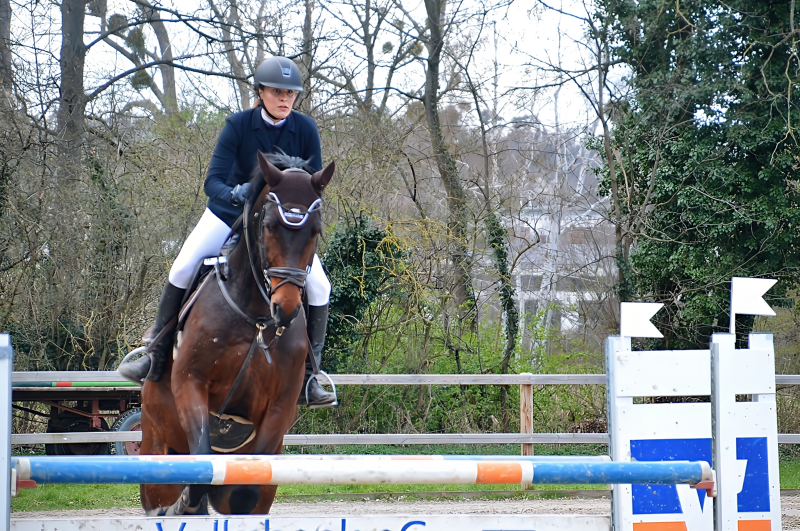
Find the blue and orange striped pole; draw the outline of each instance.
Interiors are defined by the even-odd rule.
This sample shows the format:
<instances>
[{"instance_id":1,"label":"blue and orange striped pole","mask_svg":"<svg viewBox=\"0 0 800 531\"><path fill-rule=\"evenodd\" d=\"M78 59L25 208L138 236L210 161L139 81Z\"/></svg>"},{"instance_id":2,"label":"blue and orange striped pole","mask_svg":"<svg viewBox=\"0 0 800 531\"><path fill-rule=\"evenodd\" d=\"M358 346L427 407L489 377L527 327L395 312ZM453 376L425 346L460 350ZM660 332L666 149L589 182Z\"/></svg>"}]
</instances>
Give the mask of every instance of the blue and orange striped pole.
<instances>
[{"instance_id":1,"label":"blue and orange striped pole","mask_svg":"<svg viewBox=\"0 0 800 531\"><path fill-rule=\"evenodd\" d=\"M505 484L526 483L549 484L695 484L712 482L713 473L707 462L570 462L518 460L487 461L481 460L408 459L322 459L309 463L307 459L287 459L276 456L141 456L133 458L100 458L88 457L20 457L16 459L16 469L21 480L33 480L39 483L81 483L204 484L218 485L361 484Z\"/></svg>"}]
</instances>

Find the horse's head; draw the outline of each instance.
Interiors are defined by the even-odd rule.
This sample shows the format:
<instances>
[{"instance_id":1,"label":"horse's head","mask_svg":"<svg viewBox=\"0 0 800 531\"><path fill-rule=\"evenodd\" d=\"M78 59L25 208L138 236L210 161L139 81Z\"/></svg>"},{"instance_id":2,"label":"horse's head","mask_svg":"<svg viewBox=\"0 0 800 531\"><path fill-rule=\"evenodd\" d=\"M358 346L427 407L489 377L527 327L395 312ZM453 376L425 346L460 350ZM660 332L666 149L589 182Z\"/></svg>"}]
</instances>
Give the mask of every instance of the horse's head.
<instances>
[{"instance_id":1,"label":"horse's head","mask_svg":"<svg viewBox=\"0 0 800 531\"><path fill-rule=\"evenodd\" d=\"M265 155L259 152L258 159L265 186L254 203L249 222L256 228L262 263L271 301L271 314L277 326L288 326L299 312L302 304L302 292L307 274L316 251L318 236L322 229L321 198L324 189L332 178L335 168L334 162L313 175L300 168L279 169L269 161Z\"/></svg>"}]
</instances>

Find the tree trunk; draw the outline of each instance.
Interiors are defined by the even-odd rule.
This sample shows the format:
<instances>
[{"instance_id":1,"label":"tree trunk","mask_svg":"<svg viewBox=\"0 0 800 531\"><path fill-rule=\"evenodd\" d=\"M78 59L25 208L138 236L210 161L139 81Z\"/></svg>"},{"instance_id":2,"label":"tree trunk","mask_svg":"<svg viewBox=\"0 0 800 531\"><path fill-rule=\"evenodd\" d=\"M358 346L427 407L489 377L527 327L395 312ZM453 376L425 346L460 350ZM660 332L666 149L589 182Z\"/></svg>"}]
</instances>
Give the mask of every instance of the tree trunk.
<instances>
[{"instance_id":1,"label":"tree trunk","mask_svg":"<svg viewBox=\"0 0 800 531\"><path fill-rule=\"evenodd\" d=\"M174 66L170 63L173 61L173 53L169 34L164 23L160 17L160 13L149 4L146 0L142 0L143 5L142 10L144 15L150 22L158 41L162 60L169 63L159 65L159 69L161 73L163 85L163 95L162 106L168 116L173 116L178 113L177 92Z\"/></svg>"},{"instance_id":2,"label":"tree trunk","mask_svg":"<svg viewBox=\"0 0 800 531\"><path fill-rule=\"evenodd\" d=\"M231 4L231 14L226 18L223 11L220 10L212 0L208 1L219 21L223 37L227 60L231 68L231 73L238 78L236 82L239 93L241 109L244 110L251 108L251 86L245 79L245 72L243 64L237 56L233 41L233 36L231 32L231 27L237 27L240 23L238 10L238 6L233 1Z\"/></svg>"},{"instance_id":3,"label":"tree trunk","mask_svg":"<svg viewBox=\"0 0 800 531\"><path fill-rule=\"evenodd\" d=\"M362 27L364 43L367 56L367 70L366 89L364 99L364 107L361 112L367 113L371 112L373 103L375 71L375 58L374 54L375 40L375 36L370 32L371 10L372 12L371 0L365 0L365 7L363 12Z\"/></svg>"},{"instance_id":4,"label":"tree trunk","mask_svg":"<svg viewBox=\"0 0 800 531\"><path fill-rule=\"evenodd\" d=\"M438 110L439 100L439 82L442 52L444 45L444 35L442 25L442 19L446 10L446 0L425 0L430 36L427 46L429 56L427 65L424 101L427 125L440 178L447 193L449 252L452 270L449 281L450 293L462 316L473 300L473 296L468 254L465 242L468 219L468 208L465 191L459 176L456 161L448 147L442 131Z\"/></svg>"},{"instance_id":5,"label":"tree trunk","mask_svg":"<svg viewBox=\"0 0 800 531\"><path fill-rule=\"evenodd\" d=\"M313 107L313 103L311 91L311 86L313 71L314 43L313 26L313 18L314 0L305 0L305 14L303 30L302 53L300 63L300 67L303 77L304 92L302 93L298 108L304 113L308 114Z\"/></svg>"},{"instance_id":6,"label":"tree trunk","mask_svg":"<svg viewBox=\"0 0 800 531\"><path fill-rule=\"evenodd\" d=\"M515 350L519 328L519 311L514 298L516 294L508 262L508 232L501 222L492 204L491 195L493 179L488 146L486 126L481 112L480 99L468 71L465 72L474 101L481 132L484 180L484 195L487 209L490 213L485 220L486 227L487 241L492 253L494 267L498 274L500 287L499 296L505 319L506 342L501 363L501 373L507 375L510 363L510 359ZM507 434L510 430L510 417L508 409L508 386L503 385L501 389L502 428ZM496 118L496 96L495 99L495 110L493 114Z\"/></svg>"},{"instance_id":7,"label":"tree trunk","mask_svg":"<svg viewBox=\"0 0 800 531\"><path fill-rule=\"evenodd\" d=\"M519 328L519 313L514 298L515 290L511 282L511 277L508 264L507 241L507 231L502 225L496 214L491 213L486 220L488 242L492 250L494 266L499 276L500 282L499 296L505 317L505 327L506 339L501 366L501 373L507 375L511 358L514 352ZM503 431L508 433L510 429L510 418L508 410L508 386L501 386L501 406Z\"/></svg>"},{"instance_id":8,"label":"tree trunk","mask_svg":"<svg viewBox=\"0 0 800 531\"><path fill-rule=\"evenodd\" d=\"M12 108L13 80L13 60L11 50L11 18L12 12L10 0L0 0L0 103L2 103L2 110L8 110Z\"/></svg>"},{"instance_id":9,"label":"tree trunk","mask_svg":"<svg viewBox=\"0 0 800 531\"><path fill-rule=\"evenodd\" d=\"M84 71L85 57L87 49L83 41L86 0L63 0L60 7L62 20L61 28L62 42L60 60L61 78L59 108L57 115L57 128L60 144L60 173L59 178L62 182L66 179L75 179L79 177L82 144L85 127L85 114L86 98L84 90Z\"/></svg>"}]
</instances>

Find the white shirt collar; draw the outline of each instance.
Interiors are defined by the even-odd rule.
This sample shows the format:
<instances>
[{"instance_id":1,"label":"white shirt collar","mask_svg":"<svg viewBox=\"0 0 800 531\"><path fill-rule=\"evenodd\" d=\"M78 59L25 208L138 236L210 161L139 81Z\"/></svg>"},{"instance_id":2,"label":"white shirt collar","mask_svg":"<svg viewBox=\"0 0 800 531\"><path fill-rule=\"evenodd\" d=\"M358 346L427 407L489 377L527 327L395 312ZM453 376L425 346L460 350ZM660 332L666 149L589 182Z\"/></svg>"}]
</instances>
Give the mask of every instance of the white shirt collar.
<instances>
[{"instance_id":1,"label":"white shirt collar","mask_svg":"<svg viewBox=\"0 0 800 531\"><path fill-rule=\"evenodd\" d=\"M281 127L286 121L286 119L281 120L276 122L271 119L266 113L264 109L262 107L261 111L261 115L263 120L268 124L275 127Z\"/></svg>"}]
</instances>

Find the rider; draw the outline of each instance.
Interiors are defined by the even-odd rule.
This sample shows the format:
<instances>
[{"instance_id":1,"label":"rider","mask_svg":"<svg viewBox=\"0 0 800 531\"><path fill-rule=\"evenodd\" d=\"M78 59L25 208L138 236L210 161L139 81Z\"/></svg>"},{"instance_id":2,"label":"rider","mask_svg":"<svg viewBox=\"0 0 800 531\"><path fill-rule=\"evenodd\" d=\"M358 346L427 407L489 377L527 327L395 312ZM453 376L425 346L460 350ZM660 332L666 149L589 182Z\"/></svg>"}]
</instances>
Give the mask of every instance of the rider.
<instances>
[{"instance_id":1,"label":"rider","mask_svg":"<svg viewBox=\"0 0 800 531\"><path fill-rule=\"evenodd\" d=\"M291 109L298 94L303 89L302 76L294 62L284 57L272 57L259 65L254 74L254 87L259 103L252 109L233 114L228 118L212 155L204 187L209 199L207 208L185 243L170 270L169 277L161 297L154 326L144 334L149 342L178 314L184 295L197 264L205 257L218 255L229 234L231 227L242 213L244 204L252 192L249 180L257 169L257 154L259 150L270 153L282 150L285 154L307 160L308 169L313 172L321 170L322 162L319 132L314 119ZM326 331L331 286L316 253L304 288L308 298L307 331L313 355L319 367ZM126 379L139 383L146 377L153 382L160 379L172 341L167 338L151 348L149 355L121 365L118 370ZM328 407L336 403L336 395L322 388L314 378L308 386L308 405L304 391L297 402L312 407ZM312 373L311 361L307 358L303 391ZM165 337L170 339L172 334L167 332Z\"/></svg>"}]
</instances>

